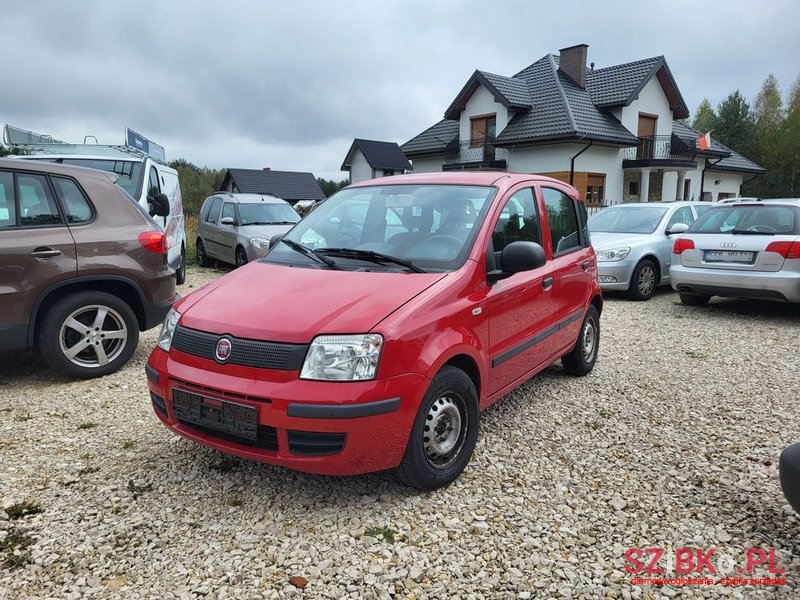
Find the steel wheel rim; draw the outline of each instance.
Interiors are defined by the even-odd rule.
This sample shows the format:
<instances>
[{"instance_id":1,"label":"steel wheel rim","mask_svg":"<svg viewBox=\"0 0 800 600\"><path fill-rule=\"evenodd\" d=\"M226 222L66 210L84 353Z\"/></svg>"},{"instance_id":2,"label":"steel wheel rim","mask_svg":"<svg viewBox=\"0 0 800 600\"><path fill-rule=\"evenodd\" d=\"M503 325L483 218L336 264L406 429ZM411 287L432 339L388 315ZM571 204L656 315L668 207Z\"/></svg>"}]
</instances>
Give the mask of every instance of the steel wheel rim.
<instances>
[{"instance_id":1,"label":"steel wheel rim","mask_svg":"<svg viewBox=\"0 0 800 600\"><path fill-rule=\"evenodd\" d=\"M426 459L431 466L437 469L445 469L451 465L460 454L465 442L468 425L468 419L463 399L449 391L433 402L426 415L422 436L423 440L423 447Z\"/></svg>"},{"instance_id":2,"label":"steel wheel rim","mask_svg":"<svg viewBox=\"0 0 800 600\"><path fill-rule=\"evenodd\" d=\"M584 360L587 363L592 362L597 348L597 328L593 319L589 319L584 326L582 334L582 344Z\"/></svg>"},{"instance_id":3,"label":"steel wheel rim","mask_svg":"<svg viewBox=\"0 0 800 600\"><path fill-rule=\"evenodd\" d=\"M63 321L59 334L60 349L65 357L75 365L87 368L97 368L105 366L117 358L126 348L128 337L128 329L122 316L112 308L102 305L88 305L74 311Z\"/></svg>"},{"instance_id":4,"label":"steel wheel rim","mask_svg":"<svg viewBox=\"0 0 800 600\"><path fill-rule=\"evenodd\" d=\"M648 295L653 291L655 284L655 272L653 268L649 266L645 266L640 271L638 279L638 286L639 290L642 295Z\"/></svg>"}]
</instances>

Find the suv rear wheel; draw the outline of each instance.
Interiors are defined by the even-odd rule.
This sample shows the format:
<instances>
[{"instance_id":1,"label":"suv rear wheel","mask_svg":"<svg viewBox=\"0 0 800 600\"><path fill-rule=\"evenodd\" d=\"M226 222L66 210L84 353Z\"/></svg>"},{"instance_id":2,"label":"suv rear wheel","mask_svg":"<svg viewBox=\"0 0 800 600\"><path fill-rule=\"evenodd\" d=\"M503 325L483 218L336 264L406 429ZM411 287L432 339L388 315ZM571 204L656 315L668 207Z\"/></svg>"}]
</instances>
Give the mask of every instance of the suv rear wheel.
<instances>
[{"instance_id":1,"label":"suv rear wheel","mask_svg":"<svg viewBox=\"0 0 800 600\"><path fill-rule=\"evenodd\" d=\"M129 360L136 348L139 337L138 321L130 306L114 295L98 291L77 292L59 300L45 313L41 326L38 341L38 348L44 359L57 371L67 376L77 378L89 378L101 376L117 371Z\"/></svg>"}]
</instances>

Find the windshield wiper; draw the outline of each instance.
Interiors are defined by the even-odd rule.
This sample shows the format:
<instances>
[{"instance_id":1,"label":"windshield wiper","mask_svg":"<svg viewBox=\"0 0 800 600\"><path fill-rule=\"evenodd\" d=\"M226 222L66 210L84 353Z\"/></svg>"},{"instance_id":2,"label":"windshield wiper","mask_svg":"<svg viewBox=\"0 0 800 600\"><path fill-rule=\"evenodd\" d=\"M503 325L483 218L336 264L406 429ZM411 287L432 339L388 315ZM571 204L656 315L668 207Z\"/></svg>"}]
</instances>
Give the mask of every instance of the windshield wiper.
<instances>
[{"instance_id":1,"label":"windshield wiper","mask_svg":"<svg viewBox=\"0 0 800 600\"><path fill-rule=\"evenodd\" d=\"M775 235L775 232L764 232L748 230L740 230L735 228L731 230L731 234L746 235Z\"/></svg>"},{"instance_id":2,"label":"windshield wiper","mask_svg":"<svg viewBox=\"0 0 800 600\"><path fill-rule=\"evenodd\" d=\"M282 238L279 242L282 242L294 250L302 254L326 265L330 268L336 270L344 270L339 266L333 260L325 256L323 256L314 250L296 242Z\"/></svg>"},{"instance_id":3,"label":"windshield wiper","mask_svg":"<svg viewBox=\"0 0 800 600\"><path fill-rule=\"evenodd\" d=\"M349 257L376 262L385 262L397 264L405 267L414 272L421 273L426 273L426 271L408 260L380 253L375 251L349 248L322 248L318 251L346 257Z\"/></svg>"}]
</instances>

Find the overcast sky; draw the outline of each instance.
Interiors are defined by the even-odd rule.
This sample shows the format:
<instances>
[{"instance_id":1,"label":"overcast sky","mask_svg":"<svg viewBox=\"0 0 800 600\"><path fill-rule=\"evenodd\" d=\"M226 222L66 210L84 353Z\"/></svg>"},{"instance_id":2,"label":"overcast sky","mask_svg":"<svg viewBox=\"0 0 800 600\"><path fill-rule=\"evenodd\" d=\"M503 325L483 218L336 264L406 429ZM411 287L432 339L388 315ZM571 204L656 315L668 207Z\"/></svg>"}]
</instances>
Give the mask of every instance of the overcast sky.
<instances>
[{"instance_id":1,"label":"overcast sky","mask_svg":"<svg viewBox=\"0 0 800 600\"><path fill-rule=\"evenodd\" d=\"M705 95L715 105L737 87L751 101L767 75L774 72L784 93L800 73L800 4L797 0L635 1L538 2L534 1L368 1L285 2L181 0L118 2L107 0L41 1L3 2L0 35L3 49L0 124L7 123L77 143L90 133L102 143L122 143L126 125L165 147L168 160L182 157L199 165L311 171L326 178L340 178L339 167L354 137L404 142L442 118L444 111L475 68L510 76L548 53L579 43L589 44L589 60L598 68L663 54L692 113Z\"/></svg>"}]
</instances>

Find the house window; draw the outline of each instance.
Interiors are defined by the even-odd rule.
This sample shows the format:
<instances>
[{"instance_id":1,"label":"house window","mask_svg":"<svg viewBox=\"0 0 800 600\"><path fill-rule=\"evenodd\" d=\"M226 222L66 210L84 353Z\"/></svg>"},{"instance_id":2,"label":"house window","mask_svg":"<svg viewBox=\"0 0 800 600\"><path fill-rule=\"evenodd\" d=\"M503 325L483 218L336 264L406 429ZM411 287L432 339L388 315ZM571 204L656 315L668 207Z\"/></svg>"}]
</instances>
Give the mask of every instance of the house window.
<instances>
[{"instance_id":1,"label":"house window","mask_svg":"<svg viewBox=\"0 0 800 600\"><path fill-rule=\"evenodd\" d=\"M384 177L388 176L392 176L396 173L392 170L386 170L382 172Z\"/></svg>"},{"instance_id":2,"label":"house window","mask_svg":"<svg viewBox=\"0 0 800 600\"><path fill-rule=\"evenodd\" d=\"M486 145L487 140L493 140L496 135L496 114L471 117L471 124L470 147L476 147Z\"/></svg>"},{"instance_id":3,"label":"house window","mask_svg":"<svg viewBox=\"0 0 800 600\"><path fill-rule=\"evenodd\" d=\"M629 189L628 191L629 195L639 195L640 191L640 182L638 181L630 181L629 184Z\"/></svg>"},{"instance_id":4,"label":"house window","mask_svg":"<svg viewBox=\"0 0 800 600\"><path fill-rule=\"evenodd\" d=\"M589 174L587 179L586 202L589 204L598 205L603 203L604 199L604 190L605 174Z\"/></svg>"}]
</instances>

